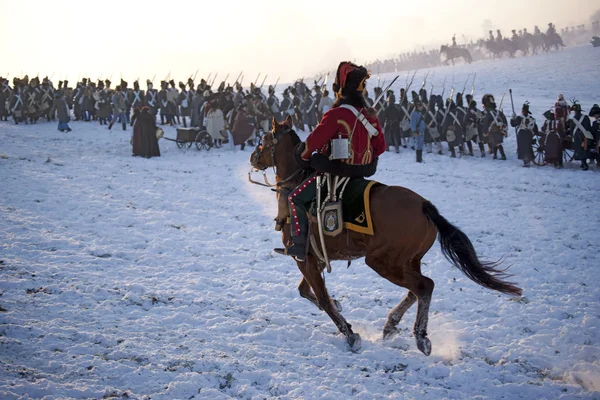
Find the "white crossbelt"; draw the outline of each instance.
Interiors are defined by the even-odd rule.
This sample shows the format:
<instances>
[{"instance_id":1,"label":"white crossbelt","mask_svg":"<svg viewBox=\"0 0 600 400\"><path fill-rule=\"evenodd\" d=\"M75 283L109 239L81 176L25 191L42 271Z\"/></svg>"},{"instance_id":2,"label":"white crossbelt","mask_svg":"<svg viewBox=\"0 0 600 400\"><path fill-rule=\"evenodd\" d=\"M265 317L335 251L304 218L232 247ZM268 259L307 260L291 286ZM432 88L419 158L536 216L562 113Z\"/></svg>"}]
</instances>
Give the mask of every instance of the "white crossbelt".
<instances>
[{"instance_id":1,"label":"white crossbelt","mask_svg":"<svg viewBox=\"0 0 600 400\"><path fill-rule=\"evenodd\" d=\"M370 137L376 136L380 133L379 132L367 119L367 118L354 107L350 105L346 104L339 106L342 108L344 108L351 111L355 116L363 125L366 129L369 134Z\"/></svg>"}]
</instances>

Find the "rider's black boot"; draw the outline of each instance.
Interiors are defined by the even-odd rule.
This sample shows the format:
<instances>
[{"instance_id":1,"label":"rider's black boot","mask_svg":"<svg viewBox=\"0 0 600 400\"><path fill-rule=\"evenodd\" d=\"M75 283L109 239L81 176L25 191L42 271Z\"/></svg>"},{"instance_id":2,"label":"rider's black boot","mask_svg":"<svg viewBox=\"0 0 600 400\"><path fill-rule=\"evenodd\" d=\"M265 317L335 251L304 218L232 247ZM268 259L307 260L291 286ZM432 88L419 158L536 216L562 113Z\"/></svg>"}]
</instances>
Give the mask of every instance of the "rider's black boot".
<instances>
[{"instance_id":1,"label":"rider's black boot","mask_svg":"<svg viewBox=\"0 0 600 400\"><path fill-rule=\"evenodd\" d=\"M306 235L301 234L297 236L292 236L293 245L288 248L277 248L273 250L279 254L293 256L297 261L301 262L305 260L306 254Z\"/></svg>"}]
</instances>

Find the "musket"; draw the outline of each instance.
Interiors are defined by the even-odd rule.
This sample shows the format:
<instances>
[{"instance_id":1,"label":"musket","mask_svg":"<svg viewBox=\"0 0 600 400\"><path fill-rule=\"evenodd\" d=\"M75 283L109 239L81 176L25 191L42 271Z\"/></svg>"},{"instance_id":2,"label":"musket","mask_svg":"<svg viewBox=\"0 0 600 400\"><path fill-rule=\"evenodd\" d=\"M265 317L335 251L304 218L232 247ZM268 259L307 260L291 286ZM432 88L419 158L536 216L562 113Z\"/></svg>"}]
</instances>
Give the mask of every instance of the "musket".
<instances>
[{"instance_id":1,"label":"musket","mask_svg":"<svg viewBox=\"0 0 600 400\"><path fill-rule=\"evenodd\" d=\"M408 93L408 91L412 85L415 76L418 70L415 70L411 79L411 80L405 88L404 92L404 96L401 99L400 104L402 104L404 99L407 97Z\"/></svg>"},{"instance_id":2,"label":"musket","mask_svg":"<svg viewBox=\"0 0 600 400\"><path fill-rule=\"evenodd\" d=\"M473 96L475 87L475 83L476 73L474 75L472 86L471 96Z\"/></svg>"},{"instance_id":3,"label":"musket","mask_svg":"<svg viewBox=\"0 0 600 400\"><path fill-rule=\"evenodd\" d=\"M280 77L278 77L273 87L275 89L276 88L278 83L280 79Z\"/></svg>"},{"instance_id":4,"label":"musket","mask_svg":"<svg viewBox=\"0 0 600 400\"><path fill-rule=\"evenodd\" d=\"M152 79L151 82L153 85L153 82L156 76L156 74L155 74Z\"/></svg>"},{"instance_id":5,"label":"musket","mask_svg":"<svg viewBox=\"0 0 600 400\"><path fill-rule=\"evenodd\" d=\"M261 74L260 71L257 77L255 83L254 81L254 85L255 87Z\"/></svg>"},{"instance_id":6,"label":"musket","mask_svg":"<svg viewBox=\"0 0 600 400\"><path fill-rule=\"evenodd\" d=\"M223 82L225 82L225 84L227 80L230 74L231 73L228 73L225 78Z\"/></svg>"},{"instance_id":7,"label":"musket","mask_svg":"<svg viewBox=\"0 0 600 400\"><path fill-rule=\"evenodd\" d=\"M265 82L267 77L268 77L268 74L266 74L260 86L260 88L261 90Z\"/></svg>"},{"instance_id":8,"label":"musket","mask_svg":"<svg viewBox=\"0 0 600 400\"><path fill-rule=\"evenodd\" d=\"M207 85L210 81L210 77L211 79L212 72L210 72L207 79L206 80Z\"/></svg>"},{"instance_id":9,"label":"musket","mask_svg":"<svg viewBox=\"0 0 600 400\"><path fill-rule=\"evenodd\" d=\"M443 86L442 95L441 93L442 99L443 99L445 91L445 86L447 79L447 74L444 79Z\"/></svg>"},{"instance_id":10,"label":"musket","mask_svg":"<svg viewBox=\"0 0 600 400\"><path fill-rule=\"evenodd\" d=\"M210 83L211 88L214 84L218 75L218 72L216 72L211 84Z\"/></svg>"},{"instance_id":11,"label":"musket","mask_svg":"<svg viewBox=\"0 0 600 400\"><path fill-rule=\"evenodd\" d=\"M197 69L192 79L192 81L196 81L195 80L197 76L197 73L200 71Z\"/></svg>"},{"instance_id":12,"label":"musket","mask_svg":"<svg viewBox=\"0 0 600 400\"><path fill-rule=\"evenodd\" d=\"M244 79L244 75L242 74L239 84L240 84L241 87Z\"/></svg>"},{"instance_id":13,"label":"musket","mask_svg":"<svg viewBox=\"0 0 600 400\"><path fill-rule=\"evenodd\" d=\"M375 100L373 104L375 105L378 104L381 99L390 88L395 82L399 77L399 75L397 75L392 81L380 94Z\"/></svg>"},{"instance_id":14,"label":"musket","mask_svg":"<svg viewBox=\"0 0 600 400\"><path fill-rule=\"evenodd\" d=\"M440 127L443 127L445 120L450 110L450 104L451 104L454 91L455 90L454 87L452 87L451 92L449 99L450 99L450 103L446 108L444 116L440 125Z\"/></svg>"},{"instance_id":15,"label":"musket","mask_svg":"<svg viewBox=\"0 0 600 400\"><path fill-rule=\"evenodd\" d=\"M430 72L431 71L428 71L422 83L421 89L423 89L425 87L428 76Z\"/></svg>"},{"instance_id":16,"label":"musket","mask_svg":"<svg viewBox=\"0 0 600 400\"><path fill-rule=\"evenodd\" d=\"M463 87L463 89L461 93L463 95L464 95L467 85L469 79L470 81L470 75L472 74L469 74L467 78Z\"/></svg>"},{"instance_id":17,"label":"musket","mask_svg":"<svg viewBox=\"0 0 600 400\"><path fill-rule=\"evenodd\" d=\"M55 72L53 72L49 79L50 81L52 79L55 74Z\"/></svg>"},{"instance_id":18,"label":"musket","mask_svg":"<svg viewBox=\"0 0 600 400\"><path fill-rule=\"evenodd\" d=\"M169 82L167 81L169 81L171 71L170 70L166 78L165 77L165 81Z\"/></svg>"},{"instance_id":19,"label":"musket","mask_svg":"<svg viewBox=\"0 0 600 400\"><path fill-rule=\"evenodd\" d=\"M329 73L327 73L325 77L325 79L323 84L321 88L321 96L323 96L324 92L325 92L328 79Z\"/></svg>"},{"instance_id":20,"label":"musket","mask_svg":"<svg viewBox=\"0 0 600 400\"><path fill-rule=\"evenodd\" d=\"M241 71L236 80L234 83L234 86L237 84L241 77L243 73L243 71Z\"/></svg>"}]
</instances>

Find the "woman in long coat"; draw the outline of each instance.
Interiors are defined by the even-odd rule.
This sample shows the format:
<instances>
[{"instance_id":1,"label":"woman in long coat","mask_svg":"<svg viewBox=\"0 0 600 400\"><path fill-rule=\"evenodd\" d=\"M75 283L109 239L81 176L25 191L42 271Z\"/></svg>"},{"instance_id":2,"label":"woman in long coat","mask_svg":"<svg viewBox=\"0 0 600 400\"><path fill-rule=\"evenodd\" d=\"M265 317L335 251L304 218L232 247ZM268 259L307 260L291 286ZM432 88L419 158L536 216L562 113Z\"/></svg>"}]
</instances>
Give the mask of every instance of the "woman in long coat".
<instances>
[{"instance_id":1,"label":"woman in long coat","mask_svg":"<svg viewBox=\"0 0 600 400\"><path fill-rule=\"evenodd\" d=\"M253 120L247 112L245 103L241 103L240 107L239 107L235 117L232 130L233 142L233 146L241 145L241 150L244 150L245 144L247 140L251 138L254 131L254 126L251 121Z\"/></svg>"},{"instance_id":2,"label":"woman in long coat","mask_svg":"<svg viewBox=\"0 0 600 400\"><path fill-rule=\"evenodd\" d=\"M542 127L542 132L545 136L545 142L544 146L545 150L545 162L553 165L558 168L562 167L563 163L562 161L563 155L563 141L565 137L565 130L563 118L555 118L555 114L550 109L543 114L546 119Z\"/></svg>"},{"instance_id":3,"label":"woman in long coat","mask_svg":"<svg viewBox=\"0 0 600 400\"><path fill-rule=\"evenodd\" d=\"M133 155L148 158L160 156L160 152L158 142L156 135L157 128L155 119L148 107L143 107L141 111L137 108L134 109L131 124L133 127L133 138L132 149Z\"/></svg>"}]
</instances>

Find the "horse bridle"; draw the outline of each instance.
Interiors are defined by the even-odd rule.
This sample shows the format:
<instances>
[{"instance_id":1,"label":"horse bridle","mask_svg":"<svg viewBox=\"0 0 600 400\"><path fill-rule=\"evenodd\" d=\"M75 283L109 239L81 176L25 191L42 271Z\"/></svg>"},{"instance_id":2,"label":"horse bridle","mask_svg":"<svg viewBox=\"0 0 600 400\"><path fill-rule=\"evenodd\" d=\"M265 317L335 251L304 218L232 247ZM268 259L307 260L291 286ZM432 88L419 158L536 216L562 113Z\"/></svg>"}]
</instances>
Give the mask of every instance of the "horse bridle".
<instances>
[{"instance_id":1,"label":"horse bridle","mask_svg":"<svg viewBox=\"0 0 600 400\"><path fill-rule=\"evenodd\" d=\"M275 187L280 183L272 184L269 182L265 171L270 166L262 166L259 161L262 156L265 149L269 148L271 153L272 167L275 173L275 149L281 137L290 132L292 128L288 128L279 133L269 132L273 138L269 141L264 141L256 146L252 160L252 169L248 173L248 178L251 183L267 187ZM256 171L263 171L263 178L265 182L264 184L253 180L251 174ZM288 177L285 181L288 181L292 177Z\"/></svg>"}]
</instances>

